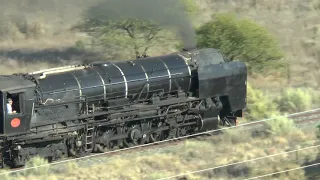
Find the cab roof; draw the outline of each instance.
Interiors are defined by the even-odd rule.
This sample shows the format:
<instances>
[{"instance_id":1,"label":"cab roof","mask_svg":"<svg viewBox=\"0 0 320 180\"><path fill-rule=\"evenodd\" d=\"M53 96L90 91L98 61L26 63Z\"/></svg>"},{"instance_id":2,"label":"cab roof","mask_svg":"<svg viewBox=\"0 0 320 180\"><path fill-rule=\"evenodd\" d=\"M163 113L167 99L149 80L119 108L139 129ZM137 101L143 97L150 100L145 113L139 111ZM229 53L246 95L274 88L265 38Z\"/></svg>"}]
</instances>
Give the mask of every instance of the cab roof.
<instances>
[{"instance_id":1,"label":"cab roof","mask_svg":"<svg viewBox=\"0 0 320 180\"><path fill-rule=\"evenodd\" d=\"M17 90L29 88L37 86L32 82L20 76L12 75L0 75L0 91L4 92L8 92Z\"/></svg>"}]
</instances>

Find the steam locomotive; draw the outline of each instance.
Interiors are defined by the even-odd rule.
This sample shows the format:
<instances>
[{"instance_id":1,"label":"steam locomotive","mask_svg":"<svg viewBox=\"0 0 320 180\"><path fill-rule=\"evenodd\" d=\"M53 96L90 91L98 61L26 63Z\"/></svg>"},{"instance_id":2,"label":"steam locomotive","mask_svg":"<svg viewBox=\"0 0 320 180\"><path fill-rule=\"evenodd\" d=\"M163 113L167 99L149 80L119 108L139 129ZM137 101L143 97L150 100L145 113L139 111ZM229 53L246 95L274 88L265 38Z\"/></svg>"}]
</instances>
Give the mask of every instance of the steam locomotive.
<instances>
[{"instance_id":1,"label":"steam locomotive","mask_svg":"<svg viewBox=\"0 0 320 180\"><path fill-rule=\"evenodd\" d=\"M29 159L35 156L40 156L52 161L65 157L77 157L84 156L90 153L111 151L111 150L139 145L216 129L222 126L235 126L237 122L237 117L241 117L246 104L247 67L244 63L237 61L229 62L225 61L221 53L215 48L185 50L158 57L145 57L124 61L109 61L49 69L25 74L0 75L0 144L2 164L16 167L23 166ZM9 114L7 110L7 98L13 99L13 109L17 112Z\"/></svg>"}]
</instances>

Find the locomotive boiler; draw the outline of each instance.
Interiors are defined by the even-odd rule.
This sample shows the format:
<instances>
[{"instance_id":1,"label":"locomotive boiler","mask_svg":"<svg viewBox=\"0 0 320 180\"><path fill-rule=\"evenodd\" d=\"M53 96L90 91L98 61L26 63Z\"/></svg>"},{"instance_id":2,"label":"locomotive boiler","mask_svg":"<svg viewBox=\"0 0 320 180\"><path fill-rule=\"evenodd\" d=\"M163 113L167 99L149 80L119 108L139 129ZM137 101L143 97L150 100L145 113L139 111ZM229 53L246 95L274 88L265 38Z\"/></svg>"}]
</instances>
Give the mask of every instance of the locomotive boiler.
<instances>
[{"instance_id":1,"label":"locomotive boiler","mask_svg":"<svg viewBox=\"0 0 320 180\"><path fill-rule=\"evenodd\" d=\"M216 49L202 49L186 50L162 56L141 58L124 61L109 61L64 67L54 68L26 74L18 74L7 76L0 76L0 135L2 158L2 163L14 166L23 166L25 162L34 156L41 156L52 161L65 156L82 156L94 152L101 152L153 142L215 129L221 126L236 126L237 117L242 117L242 112L246 105L246 92L247 70L245 63L237 61L227 63L220 52ZM17 113L7 113L7 98L13 99L13 108Z\"/></svg>"}]
</instances>

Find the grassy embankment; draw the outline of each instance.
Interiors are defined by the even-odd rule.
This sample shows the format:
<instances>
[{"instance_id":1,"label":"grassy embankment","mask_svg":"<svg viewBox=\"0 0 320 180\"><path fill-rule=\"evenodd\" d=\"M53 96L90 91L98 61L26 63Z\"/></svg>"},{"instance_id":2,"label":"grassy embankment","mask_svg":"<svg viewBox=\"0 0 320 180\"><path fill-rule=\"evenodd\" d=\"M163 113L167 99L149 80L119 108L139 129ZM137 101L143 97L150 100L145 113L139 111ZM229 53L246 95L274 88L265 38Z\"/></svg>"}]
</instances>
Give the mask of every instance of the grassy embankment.
<instances>
[{"instance_id":1,"label":"grassy embankment","mask_svg":"<svg viewBox=\"0 0 320 180\"><path fill-rule=\"evenodd\" d=\"M9 2L1 2L0 10L5 15L0 18L0 58L2 74L9 74L15 72L33 71L49 67L82 61L93 56L87 50L92 51L92 47L86 45L84 49L79 41L88 42L88 37L84 34L69 30L79 19L81 10L98 1L62 1L56 0L49 4L41 0L31 6L22 2L13 0ZM194 170L231 162L244 160L290 149L308 145L306 141L315 139L314 134L294 132L290 134L275 135L268 138L253 138L248 135L241 138L231 133L224 136L214 138L209 142L190 141L176 150L171 150L165 154L158 153L137 157L136 156L114 159L105 164L92 167L67 170L62 174L52 175L47 175L45 170L41 169L37 179L59 179L64 176L73 179L80 177L126 178L159 177L161 171L167 175L177 174L181 172ZM319 40L320 26L318 1L305 2L294 0L270 1L251 1L247 0L239 1L213 1L200 0L196 2L202 9L195 19L195 24L199 25L209 20L212 13L231 11L236 12L239 16L249 18L264 26L275 34L285 52L285 59L290 62L291 85L319 88L318 74L320 51ZM290 112L309 109L317 106L318 99L315 90L310 93L298 93L300 98L295 98L297 94L287 93L281 95L282 99L275 105L266 94L256 93L251 98L249 119L257 119L267 117L266 110L273 110L278 109L282 112ZM258 161L254 164L249 163L237 168L229 168L228 174L236 174L242 172L246 172L251 175L263 174L284 168L298 167L302 162L297 163L295 157L272 158L267 161ZM269 76L258 75L254 77L249 77L249 81L255 87L276 95L287 83L287 78L280 78L276 75ZM304 179L303 171L298 170L288 174L286 179ZM162 49L159 46L157 51L152 51L149 55L155 55L175 50ZM210 172L198 177L209 177L214 175ZM224 177L228 173L220 172L219 176ZM303 154L312 155L305 151L299 157L305 157ZM311 156L310 161L315 160L315 155ZM122 173L127 171L127 175ZM252 100L255 98L260 101Z\"/></svg>"},{"instance_id":2,"label":"grassy embankment","mask_svg":"<svg viewBox=\"0 0 320 180\"><path fill-rule=\"evenodd\" d=\"M38 180L43 179L51 180L66 179L70 180L73 179L153 179L175 175L182 173L243 161L310 146L315 144L314 140L316 139L314 133L306 132L304 133L297 130L290 132L284 137L280 135L275 135L264 137L252 137L249 133L239 132L235 130L231 130L224 135L215 137L205 141L197 140L187 141L181 146L154 151L135 153L128 155L123 155L118 157L104 158L100 158L105 163L97 163L88 167L83 163L71 163L63 165L58 165L61 172L50 173L58 166L47 167L35 169L23 172L21 176L15 177L6 176L1 178L6 180L17 179L25 180L30 179ZM313 162L316 158L318 152L317 149L311 149L300 152L282 155L227 167L188 176L188 179L206 179L210 178L217 179L233 179L256 176L298 167L303 164ZM295 179L303 180L308 176L303 169L281 174L275 179ZM33 161L34 164L45 164L38 159Z\"/></svg>"}]
</instances>

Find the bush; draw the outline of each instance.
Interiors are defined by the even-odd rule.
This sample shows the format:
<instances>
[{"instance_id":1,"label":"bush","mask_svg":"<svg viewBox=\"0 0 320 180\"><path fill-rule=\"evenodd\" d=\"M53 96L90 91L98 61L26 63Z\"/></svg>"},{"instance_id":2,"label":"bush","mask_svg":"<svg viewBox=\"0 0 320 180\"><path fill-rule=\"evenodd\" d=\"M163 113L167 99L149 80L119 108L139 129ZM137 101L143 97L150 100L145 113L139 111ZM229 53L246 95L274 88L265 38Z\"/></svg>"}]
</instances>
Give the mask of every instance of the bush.
<instances>
[{"instance_id":1,"label":"bush","mask_svg":"<svg viewBox=\"0 0 320 180\"><path fill-rule=\"evenodd\" d=\"M304 111L311 109L312 105L312 99L313 99L311 91L307 89L303 89L299 88L298 89L290 88L285 90L281 93L281 95L275 101L277 104L279 111L288 113L292 113Z\"/></svg>"},{"instance_id":2,"label":"bush","mask_svg":"<svg viewBox=\"0 0 320 180\"><path fill-rule=\"evenodd\" d=\"M235 15L229 14L216 14L213 20L201 26L197 31L198 41L197 43L198 47L208 47L220 49L227 59L231 61L238 60L246 62L249 70L259 72L269 68L278 68L283 67L284 64L280 61L283 56L283 53L274 37L265 29L253 21L246 19L237 19Z\"/></svg>"},{"instance_id":3,"label":"bush","mask_svg":"<svg viewBox=\"0 0 320 180\"><path fill-rule=\"evenodd\" d=\"M289 134L296 131L296 127L294 121L289 119L286 117L280 117L273 120L267 121L266 122L266 126L267 124L266 131L269 132L271 134L276 135L280 135L280 136Z\"/></svg>"},{"instance_id":4,"label":"bush","mask_svg":"<svg viewBox=\"0 0 320 180\"><path fill-rule=\"evenodd\" d=\"M286 89L281 92L280 96L273 99L265 94L260 90L253 88L251 84L248 83L247 88L247 109L246 116L248 120L257 120L265 118L268 118L286 113L295 113L309 110L313 108L317 108L320 101L320 96L319 92L311 89L297 88L290 88Z\"/></svg>"},{"instance_id":5,"label":"bush","mask_svg":"<svg viewBox=\"0 0 320 180\"><path fill-rule=\"evenodd\" d=\"M312 4L314 9L319 10L320 10L320 0L313 0Z\"/></svg>"},{"instance_id":6,"label":"bush","mask_svg":"<svg viewBox=\"0 0 320 180\"><path fill-rule=\"evenodd\" d=\"M81 51L85 50L85 45L83 41L80 40L76 41L76 42L74 46L74 48L78 50L83 50Z\"/></svg>"},{"instance_id":7,"label":"bush","mask_svg":"<svg viewBox=\"0 0 320 180\"><path fill-rule=\"evenodd\" d=\"M181 4L185 7L185 11L189 14L192 15L198 12L199 12L199 8L194 0L180 0Z\"/></svg>"},{"instance_id":8,"label":"bush","mask_svg":"<svg viewBox=\"0 0 320 180\"><path fill-rule=\"evenodd\" d=\"M37 157L32 158L31 160L26 163L25 168L26 166L25 175L44 175L48 174L49 168L49 166L45 166L46 165L48 164L48 161L42 158L37 156ZM28 168L32 168L33 169L28 169ZM42 166L43 164L44 166ZM39 167L40 166L42 167Z\"/></svg>"},{"instance_id":9,"label":"bush","mask_svg":"<svg viewBox=\"0 0 320 180\"><path fill-rule=\"evenodd\" d=\"M278 113L276 106L277 107L275 103L261 91L254 89L248 82L247 89L247 111L245 116L248 120L252 121L254 120L258 120L271 117L273 115L280 115L279 111Z\"/></svg>"},{"instance_id":10,"label":"bush","mask_svg":"<svg viewBox=\"0 0 320 180\"><path fill-rule=\"evenodd\" d=\"M261 179L276 180L276 179L280 180L306 180L309 178L306 178L304 169L299 167L301 167L299 164L292 160L287 158L277 156L273 159L268 159L260 161L258 168L257 165L253 164L251 165L252 171L252 177L259 176L276 172L281 171L283 171L296 168L300 168L293 171L289 171L285 173L276 174L263 178L259 178Z\"/></svg>"},{"instance_id":11,"label":"bush","mask_svg":"<svg viewBox=\"0 0 320 180\"><path fill-rule=\"evenodd\" d=\"M311 101L312 105L312 108L319 108L320 100L320 92L318 90L314 90L310 89L309 91L308 89L308 93L310 93L312 97L312 103Z\"/></svg>"},{"instance_id":12,"label":"bush","mask_svg":"<svg viewBox=\"0 0 320 180\"><path fill-rule=\"evenodd\" d=\"M319 100L315 98L319 93L310 89L304 89L300 88L296 89L292 88L284 90L280 97L279 97L274 100L269 97L260 90L253 88L251 84L248 83L247 88L247 109L245 113L245 119L251 121L255 121L268 118L276 118L272 120L266 121L266 125L263 131L268 133L266 134L277 135L291 135L300 138L301 131L296 127L294 121L286 117L278 117L288 113L292 113L296 112L305 111L312 108L313 103L319 102ZM320 126L319 124L317 135L320 140Z\"/></svg>"}]
</instances>

